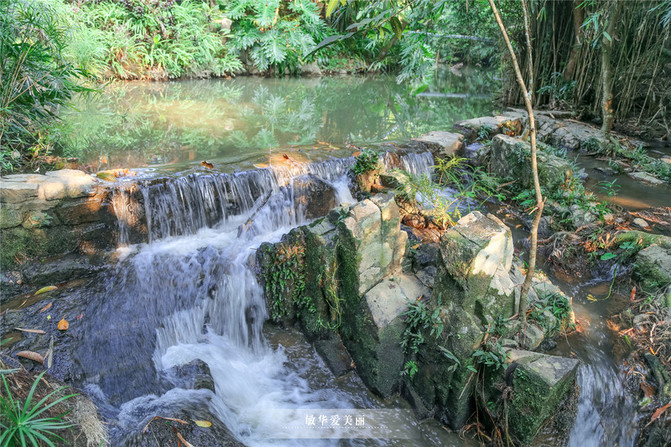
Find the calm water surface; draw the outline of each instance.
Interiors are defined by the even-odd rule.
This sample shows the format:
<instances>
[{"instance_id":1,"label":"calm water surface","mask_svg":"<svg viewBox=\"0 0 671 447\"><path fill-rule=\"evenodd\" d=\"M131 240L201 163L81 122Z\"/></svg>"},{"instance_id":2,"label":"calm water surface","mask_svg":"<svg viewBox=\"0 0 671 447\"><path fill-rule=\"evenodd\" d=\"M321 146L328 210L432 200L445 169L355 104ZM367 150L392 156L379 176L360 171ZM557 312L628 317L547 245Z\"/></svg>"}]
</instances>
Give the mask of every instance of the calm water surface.
<instances>
[{"instance_id":1,"label":"calm water surface","mask_svg":"<svg viewBox=\"0 0 671 447\"><path fill-rule=\"evenodd\" d=\"M433 130L450 130L455 121L492 113L492 99L498 84L489 73L464 73L459 77L448 70L439 74L430 88L416 96L409 86L397 84L394 76L386 75L371 77L346 76L315 78L268 78L242 77L231 79L177 81L164 83L136 82L110 84L100 93L87 98L79 98L77 109L66 114L63 132L65 143L64 154L81 160L96 169L166 165L188 166L206 159L218 167L249 168L253 164L267 162L268 156L293 151L296 158L322 158L326 155L350 155L354 149L347 145L359 146L388 141L403 141Z\"/></svg>"}]
</instances>

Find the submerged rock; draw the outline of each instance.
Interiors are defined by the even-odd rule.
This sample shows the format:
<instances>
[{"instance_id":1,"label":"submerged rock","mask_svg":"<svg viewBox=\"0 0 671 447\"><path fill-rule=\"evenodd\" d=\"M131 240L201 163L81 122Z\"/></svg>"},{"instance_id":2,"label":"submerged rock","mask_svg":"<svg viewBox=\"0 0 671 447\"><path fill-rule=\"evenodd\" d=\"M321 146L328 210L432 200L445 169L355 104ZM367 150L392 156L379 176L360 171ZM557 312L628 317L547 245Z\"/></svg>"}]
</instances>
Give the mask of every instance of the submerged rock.
<instances>
[{"instance_id":1,"label":"submerged rock","mask_svg":"<svg viewBox=\"0 0 671 447\"><path fill-rule=\"evenodd\" d=\"M653 175L646 172L631 172L627 174L635 180L636 180L652 184L653 185L662 185L666 183Z\"/></svg>"}]
</instances>

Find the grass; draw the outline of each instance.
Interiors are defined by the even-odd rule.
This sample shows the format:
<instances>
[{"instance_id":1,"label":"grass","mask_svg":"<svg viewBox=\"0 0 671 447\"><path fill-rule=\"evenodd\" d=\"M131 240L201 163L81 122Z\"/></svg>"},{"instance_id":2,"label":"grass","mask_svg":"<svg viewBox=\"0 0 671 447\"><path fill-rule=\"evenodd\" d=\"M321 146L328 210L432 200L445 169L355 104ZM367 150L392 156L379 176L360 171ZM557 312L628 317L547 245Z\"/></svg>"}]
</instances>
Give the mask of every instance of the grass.
<instances>
[{"instance_id":1,"label":"grass","mask_svg":"<svg viewBox=\"0 0 671 447\"><path fill-rule=\"evenodd\" d=\"M65 413L52 416L52 411L55 407L76 395L77 394L61 395L65 387L58 388L50 392L40 399L37 395L36 390L45 373L44 371L36 377L25 399L20 399L12 392L6 375L18 372L14 370L2 370L2 379L4 388L0 400L0 427L3 431L0 435L0 447L25 446L35 446L46 445L51 447L55 446L54 441L65 441L57 432L73 426L64 420Z\"/></svg>"}]
</instances>

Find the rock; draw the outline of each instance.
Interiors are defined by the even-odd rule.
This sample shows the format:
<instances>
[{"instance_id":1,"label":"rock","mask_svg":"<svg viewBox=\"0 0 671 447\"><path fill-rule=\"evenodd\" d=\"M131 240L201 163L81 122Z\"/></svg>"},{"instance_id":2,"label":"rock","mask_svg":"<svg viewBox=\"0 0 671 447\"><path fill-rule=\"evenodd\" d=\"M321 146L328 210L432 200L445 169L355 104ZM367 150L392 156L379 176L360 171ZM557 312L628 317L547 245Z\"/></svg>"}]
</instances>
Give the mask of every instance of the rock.
<instances>
[{"instance_id":1,"label":"rock","mask_svg":"<svg viewBox=\"0 0 671 447\"><path fill-rule=\"evenodd\" d=\"M339 377L349 372L352 368L352 358L339 337L335 336L321 340L316 340L314 344L316 349L336 378Z\"/></svg>"},{"instance_id":2,"label":"rock","mask_svg":"<svg viewBox=\"0 0 671 447\"><path fill-rule=\"evenodd\" d=\"M185 364L173 367L165 372L166 378L170 381L172 385L185 389L206 389L215 392L215 385L208 364L201 360L197 359Z\"/></svg>"},{"instance_id":3,"label":"rock","mask_svg":"<svg viewBox=\"0 0 671 447\"><path fill-rule=\"evenodd\" d=\"M526 330L520 333L519 338L519 342L522 347L527 350L534 350L539 347L543 340L545 335L543 330L531 323L526 323Z\"/></svg>"},{"instance_id":4,"label":"rock","mask_svg":"<svg viewBox=\"0 0 671 447\"><path fill-rule=\"evenodd\" d=\"M19 226L23 221L23 212L21 204L7 203L0 203L0 229L4 229Z\"/></svg>"},{"instance_id":5,"label":"rock","mask_svg":"<svg viewBox=\"0 0 671 447\"><path fill-rule=\"evenodd\" d=\"M511 114L508 116L490 116L475 118L457 122L454 127L458 130L462 130L469 141L482 137L488 139L497 134L501 133L504 125L518 134L522 126L519 116Z\"/></svg>"},{"instance_id":6,"label":"rock","mask_svg":"<svg viewBox=\"0 0 671 447\"><path fill-rule=\"evenodd\" d=\"M671 283L671 247L667 245L654 244L638 252L635 259L634 270L638 278L646 290L653 291L659 288L664 287Z\"/></svg>"},{"instance_id":7,"label":"rock","mask_svg":"<svg viewBox=\"0 0 671 447\"><path fill-rule=\"evenodd\" d=\"M660 162L661 161L667 164L671 164L671 157L667 156L664 156L660 158Z\"/></svg>"},{"instance_id":8,"label":"rock","mask_svg":"<svg viewBox=\"0 0 671 447\"><path fill-rule=\"evenodd\" d=\"M169 446L178 445L181 441L177 438L176 431L190 444L194 446L225 447L244 447L244 444L237 441L229 429L210 412L205 394L202 402L192 402L177 404L180 408L169 411L162 409L160 415L164 417L169 417L187 421L186 425L178 423L170 423L164 420L156 420L150 423L151 417L156 415L152 413L146 420L138 421L136 430L126 438L122 444L127 447L142 447ZM200 427L193 422L195 420L204 420L212 423L211 427ZM149 422L146 432L143 428Z\"/></svg>"},{"instance_id":9,"label":"rock","mask_svg":"<svg viewBox=\"0 0 671 447\"><path fill-rule=\"evenodd\" d=\"M425 344L418 354L419 371L413 380L413 386L428 408L434 409L438 418L453 428L460 428L472 413L471 397L475 388L468 366L474 366L473 352L480 347L485 335L485 326L501 317L505 318L513 315L515 298L515 286L510 276L513 252L512 236L509 228L493 215L485 216L476 211L461 218L455 226L445 231L441 239L434 286L432 294L426 305L428 314L440 319L444 330L439 339L424 333ZM454 368L454 363L443 354L445 349L460 362L459 368Z\"/></svg>"},{"instance_id":10,"label":"rock","mask_svg":"<svg viewBox=\"0 0 671 447\"><path fill-rule=\"evenodd\" d=\"M463 141L464 137L462 134L442 131L434 131L411 140L421 143L437 155L443 157L454 157L463 147Z\"/></svg>"},{"instance_id":11,"label":"rock","mask_svg":"<svg viewBox=\"0 0 671 447\"><path fill-rule=\"evenodd\" d=\"M490 149L488 145L485 145L479 142L475 142L468 145L464 148L464 153L465 157L471 161L475 166L479 166L483 164L483 161L489 153Z\"/></svg>"},{"instance_id":12,"label":"rock","mask_svg":"<svg viewBox=\"0 0 671 447\"><path fill-rule=\"evenodd\" d=\"M84 172L80 170L68 169L62 169L60 170L45 172L45 176L50 177L55 177L61 179L68 179L66 180L84 177L90 177Z\"/></svg>"},{"instance_id":13,"label":"rock","mask_svg":"<svg viewBox=\"0 0 671 447\"><path fill-rule=\"evenodd\" d=\"M503 348L518 348L519 344L516 340L507 338L501 338L499 342Z\"/></svg>"},{"instance_id":14,"label":"rock","mask_svg":"<svg viewBox=\"0 0 671 447\"><path fill-rule=\"evenodd\" d=\"M365 200L353 206L349 211L348 216L340 221L338 225L341 241L349 241L349 245L353 251L350 255L356 264L358 284L358 293L362 295L388 275L400 269L401 260L405 252L406 233L400 230L400 216L398 207L392 195L377 195L371 200Z\"/></svg>"},{"instance_id":15,"label":"rock","mask_svg":"<svg viewBox=\"0 0 671 447\"><path fill-rule=\"evenodd\" d=\"M306 76L311 76L318 77L322 76L322 72L316 61L313 62L305 64L301 67L301 75Z\"/></svg>"},{"instance_id":16,"label":"rock","mask_svg":"<svg viewBox=\"0 0 671 447\"><path fill-rule=\"evenodd\" d=\"M650 226L647 221L641 218L636 218L631 222L635 225L643 229L646 229L650 227Z\"/></svg>"},{"instance_id":17,"label":"rock","mask_svg":"<svg viewBox=\"0 0 671 447\"><path fill-rule=\"evenodd\" d=\"M511 400L508 404L509 413L508 417L510 433L513 437L518 439L522 445L529 445L541 427L547 420L555 415L561 403L574 388L579 361L575 359L554 356L513 349L509 349L507 353L507 363L517 365L512 374L512 384L513 390ZM494 398L490 395L488 401ZM499 374L506 374L503 370Z\"/></svg>"},{"instance_id":18,"label":"rock","mask_svg":"<svg viewBox=\"0 0 671 447\"><path fill-rule=\"evenodd\" d=\"M532 183L530 159L530 144L521 140L505 135L498 135L493 138L490 154L490 171L502 178L511 178L519 181L522 187L531 187ZM539 150L537 154L540 182L547 188L553 189L561 187L573 174L571 164L566 160Z\"/></svg>"},{"instance_id":19,"label":"rock","mask_svg":"<svg viewBox=\"0 0 671 447\"><path fill-rule=\"evenodd\" d=\"M644 182L649 183L653 185L662 185L666 183L663 180L659 179L653 175L646 172L636 171L638 172L631 172L627 174L635 180Z\"/></svg>"},{"instance_id":20,"label":"rock","mask_svg":"<svg viewBox=\"0 0 671 447\"><path fill-rule=\"evenodd\" d=\"M38 286L55 284L89 276L93 274L100 269L99 265L95 264L88 258L77 255L66 255L61 258L43 262L38 261L25 263L21 267L21 271L26 283L36 287Z\"/></svg>"},{"instance_id":21,"label":"rock","mask_svg":"<svg viewBox=\"0 0 671 447\"><path fill-rule=\"evenodd\" d=\"M576 227L579 228L590 224L597 220L597 216L589 211L585 210L579 205L575 204L570 207L571 214L571 219Z\"/></svg>"},{"instance_id":22,"label":"rock","mask_svg":"<svg viewBox=\"0 0 671 447\"><path fill-rule=\"evenodd\" d=\"M38 190L38 197L42 200L48 200L46 201L62 199L67 196L66 183L61 181L46 181L41 183Z\"/></svg>"},{"instance_id":23,"label":"rock","mask_svg":"<svg viewBox=\"0 0 671 447\"><path fill-rule=\"evenodd\" d=\"M39 183L26 183L15 181L6 181L0 181L0 202L9 203L21 203L32 199L38 196L38 189L40 185Z\"/></svg>"},{"instance_id":24,"label":"rock","mask_svg":"<svg viewBox=\"0 0 671 447\"><path fill-rule=\"evenodd\" d=\"M292 180L295 207L299 210L299 215L303 213L309 219L313 219L325 216L336 206L336 194L334 189L330 184L311 174L300 176Z\"/></svg>"},{"instance_id":25,"label":"rock","mask_svg":"<svg viewBox=\"0 0 671 447\"><path fill-rule=\"evenodd\" d=\"M493 322L500 316L509 318L513 313L513 303L510 298L513 293L514 285L510 279L509 273L512 266L513 242L510 229L496 217L490 214L485 216L476 210L461 218L454 227L447 230L441 239L440 250L442 260L451 281L455 281L464 292L458 297L452 297L462 310L480 318L483 325Z\"/></svg>"},{"instance_id":26,"label":"rock","mask_svg":"<svg viewBox=\"0 0 671 447\"><path fill-rule=\"evenodd\" d=\"M386 398L398 391L404 362L404 353L401 344L405 326L401 318L408 308L408 304L429 293L422 283L413 276L397 274L382 281L366 293L363 298L363 312L370 317L370 320L354 323L360 336L358 345L350 348L359 374L364 382L377 393Z\"/></svg>"}]
</instances>

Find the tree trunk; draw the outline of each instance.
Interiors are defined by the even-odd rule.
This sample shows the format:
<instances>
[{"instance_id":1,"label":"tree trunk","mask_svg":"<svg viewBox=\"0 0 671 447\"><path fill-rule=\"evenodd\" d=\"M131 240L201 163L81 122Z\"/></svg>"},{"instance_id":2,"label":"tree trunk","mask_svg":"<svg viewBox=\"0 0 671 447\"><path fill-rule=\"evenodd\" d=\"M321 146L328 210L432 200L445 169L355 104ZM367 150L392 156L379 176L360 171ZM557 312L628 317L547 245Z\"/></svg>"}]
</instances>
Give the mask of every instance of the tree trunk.
<instances>
[{"instance_id":1,"label":"tree trunk","mask_svg":"<svg viewBox=\"0 0 671 447\"><path fill-rule=\"evenodd\" d=\"M524 327L526 324L526 314L528 302L527 297L535 271L537 248L537 239L538 229L544 206L544 202L540 186L537 163L536 132L535 118L532 106L530 93L527 90L520 68L518 61L511 43L506 29L502 21L498 10L493 0L488 0L507 47L512 60L517 82L522 93L529 118L532 174L536 200L536 214L532 225L530 237L530 249L527 273L521 291L519 312L520 318ZM523 4L523 12L525 16L525 32L528 46L527 50L530 55L532 51L530 38L529 21L529 16L526 1ZM532 79L532 67L529 65L530 75Z\"/></svg>"},{"instance_id":2,"label":"tree trunk","mask_svg":"<svg viewBox=\"0 0 671 447\"><path fill-rule=\"evenodd\" d=\"M565 80L569 81L574 79L579 54L582 42L581 37L581 28L584 21L584 9L580 7L582 0L573 0L573 22L574 38L573 43L567 64L564 70L563 77Z\"/></svg>"},{"instance_id":3,"label":"tree trunk","mask_svg":"<svg viewBox=\"0 0 671 447\"><path fill-rule=\"evenodd\" d=\"M612 128L614 119L612 81L612 76L611 57L613 45L613 34L618 17L622 0L613 0L610 9L610 15L607 26L602 37L601 56L602 100L602 115L603 121L601 131L603 137L608 137Z\"/></svg>"}]
</instances>

